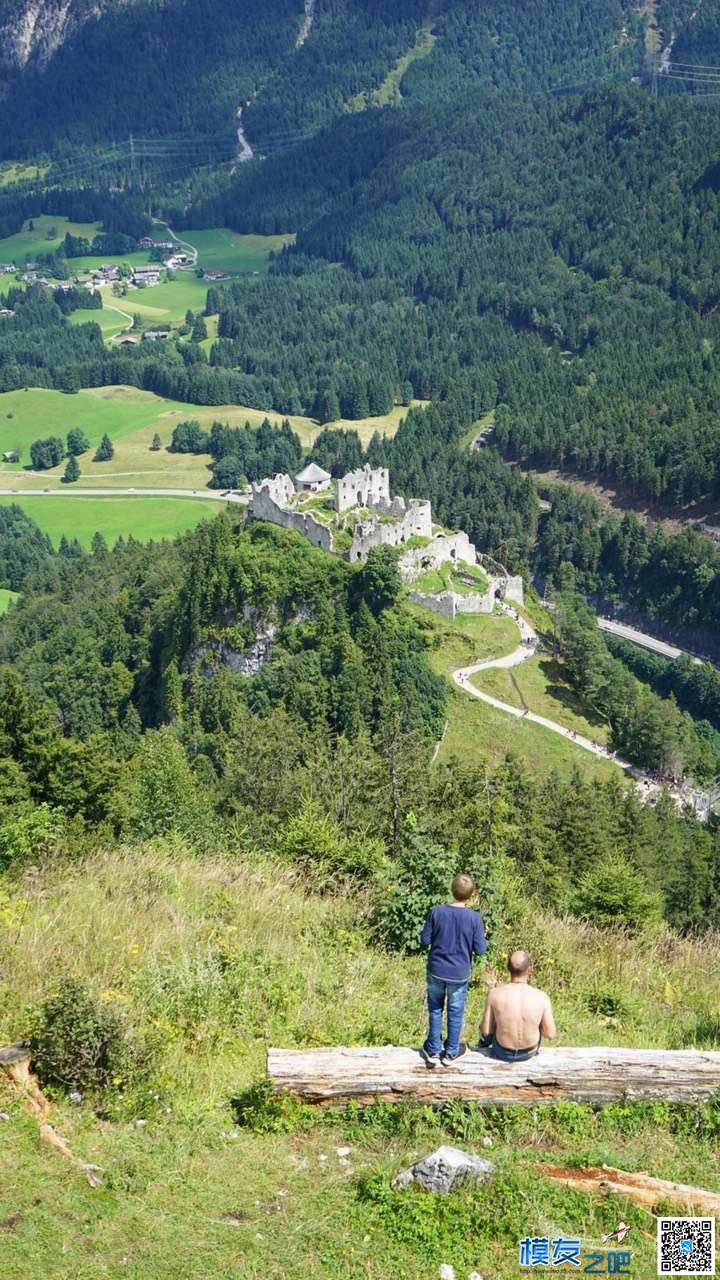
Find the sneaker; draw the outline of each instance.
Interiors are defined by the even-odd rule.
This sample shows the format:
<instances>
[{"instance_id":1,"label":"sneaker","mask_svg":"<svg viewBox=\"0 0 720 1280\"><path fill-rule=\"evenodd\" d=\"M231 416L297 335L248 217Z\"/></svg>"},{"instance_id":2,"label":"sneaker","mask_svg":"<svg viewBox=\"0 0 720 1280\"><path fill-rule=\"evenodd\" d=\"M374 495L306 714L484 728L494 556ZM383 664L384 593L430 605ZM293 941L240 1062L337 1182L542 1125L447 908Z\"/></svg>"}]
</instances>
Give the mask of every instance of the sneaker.
<instances>
[{"instance_id":1,"label":"sneaker","mask_svg":"<svg viewBox=\"0 0 720 1280\"><path fill-rule=\"evenodd\" d=\"M457 1053L453 1055L450 1055L443 1051L440 1057L441 1064L446 1066L452 1064L460 1057L466 1053L467 1049L467 1045L465 1042L461 1042Z\"/></svg>"},{"instance_id":2,"label":"sneaker","mask_svg":"<svg viewBox=\"0 0 720 1280\"><path fill-rule=\"evenodd\" d=\"M431 1053L427 1051L424 1045L420 1049L420 1055L425 1064L428 1069L434 1069L441 1061L441 1053Z\"/></svg>"}]
</instances>

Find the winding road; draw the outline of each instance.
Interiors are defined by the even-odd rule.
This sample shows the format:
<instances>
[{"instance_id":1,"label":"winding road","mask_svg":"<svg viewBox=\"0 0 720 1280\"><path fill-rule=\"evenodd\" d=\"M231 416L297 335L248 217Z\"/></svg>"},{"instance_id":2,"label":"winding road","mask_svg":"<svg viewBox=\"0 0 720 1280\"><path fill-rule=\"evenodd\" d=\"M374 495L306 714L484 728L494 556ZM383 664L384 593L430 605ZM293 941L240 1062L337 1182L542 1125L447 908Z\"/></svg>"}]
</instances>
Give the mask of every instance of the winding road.
<instances>
[{"instance_id":1,"label":"winding road","mask_svg":"<svg viewBox=\"0 0 720 1280\"><path fill-rule=\"evenodd\" d=\"M504 702L471 684L471 678L480 672L494 668L511 669L537 655L538 636L531 625L511 606L504 604L503 608L516 622L520 629L521 645L510 654L500 658L486 660L455 670L452 674L453 681L461 691L515 718L536 724L563 737L573 745L609 762L632 775L639 798L645 803L655 799L666 789L679 808L689 804L700 821L706 820L714 805L720 798L720 785L705 791L688 783L679 786L665 787L643 771L599 744L547 718ZM433 760L441 748L439 743Z\"/></svg>"},{"instance_id":2,"label":"winding road","mask_svg":"<svg viewBox=\"0 0 720 1280\"><path fill-rule=\"evenodd\" d=\"M503 608L518 623L522 644L509 655L495 659L488 659L472 665L455 670L452 675L454 682L462 691L515 718L536 724L565 738L573 744L626 770L632 767L629 762L618 757L603 746L568 729L556 722L527 710L505 703L473 685L470 679L480 672L494 668L510 669L536 656L538 637L531 625L507 605Z\"/></svg>"}]
</instances>

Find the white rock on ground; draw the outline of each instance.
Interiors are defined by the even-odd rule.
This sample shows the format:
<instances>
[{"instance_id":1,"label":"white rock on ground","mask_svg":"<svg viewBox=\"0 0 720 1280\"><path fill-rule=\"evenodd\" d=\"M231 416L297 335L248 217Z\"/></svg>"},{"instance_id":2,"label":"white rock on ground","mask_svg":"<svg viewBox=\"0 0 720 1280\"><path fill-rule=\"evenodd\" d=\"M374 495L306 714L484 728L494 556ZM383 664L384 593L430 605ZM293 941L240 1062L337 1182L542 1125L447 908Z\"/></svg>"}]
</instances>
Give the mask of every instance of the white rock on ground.
<instances>
[{"instance_id":1,"label":"white rock on ground","mask_svg":"<svg viewBox=\"0 0 720 1280\"><path fill-rule=\"evenodd\" d=\"M442 1194L446 1194L462 1185L476 1185L487 1180L494 1171L495 1165L479 1156L469 1154L459 1149L447 1146L442 1146L419 1162L398 1174L392 1182L393 1189L400 1190L415 1184L426 1190Z\"/></svg>"}]
</instances>

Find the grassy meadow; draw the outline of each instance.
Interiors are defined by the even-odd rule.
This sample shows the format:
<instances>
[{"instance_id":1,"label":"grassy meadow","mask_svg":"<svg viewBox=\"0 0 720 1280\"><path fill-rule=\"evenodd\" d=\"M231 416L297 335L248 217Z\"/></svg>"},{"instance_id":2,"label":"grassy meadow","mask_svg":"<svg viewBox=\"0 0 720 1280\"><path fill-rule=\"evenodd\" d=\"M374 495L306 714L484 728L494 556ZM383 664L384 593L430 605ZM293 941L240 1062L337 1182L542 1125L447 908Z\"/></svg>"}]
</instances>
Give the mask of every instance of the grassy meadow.
<instances>
[{"instance_id":1,"label":"grassy meadow","mask_svg":"<svg viewBox=\"0 0 720 1280\"><path fill-rule=\"evenodd\" d=\"M106 497L78 496L74 492L67 495L0 496L0 504L17 503L57 545L63 536L76 538L86 549L90 546L95 532L101 532L110 546L121 536L126 538L130 535L142 542L174 537L194 527L202 520L214 518L224 506L218 501L188 498L158 497Z\"/></svg>"},{"instance_id":2,"label":"grassy meadow","mask_svg":"<svg viewBox=\"0 0 720 1280\"><path fill-rule=\"evenodd\" d=\"M453 684L450 691L447 726L437 757L440 762L452 759L498 765L510 754L525 760L530 770L539 777L555 772L561 777L569 777L577 767L587 776L605 780L621 776L618 766L597 757L543 727L509 715L479 701ZM457 668L511 653L519 643L519 628L507 614L479 615L458 615L454 623L416 607L415 613L423 628L431 633L431 666L448 677ZM561 679L556 665L545 659L533 659L512 670L531 709L600 742L605 729ZM478 687L513 706L522 707L522 698L506 670L492 669L473 678ZM536 616L535 625L543 625Z\"/></svg>"},{"instance_id":3,"label":"grassy meadow","mask_svg":"<svg viewBox=\"0 0 720 1280\"><path fill-rule=\"evenodd\" d=\"M6 612L12 601L17 600L20 594L5 588L0 588L0 615Z\"/></svg>"},{"instance_id":4,"label":"grassy meadow","mask_svg":"<svg viewBox=\"0 0 720 1280\"><path fill-rule=\"evenodd\" d=\"M548 656L530 659L511 670L494 669L479 673L470 681L474 686L511 705L520 708L528 707L531 712L552 720L602 745L608 745L609 726L589 709L584 701L564 679L562 665Z\"/></svg>"},{"instance_id":5,"label":"grassy meadow","mask_svg":"<svg viewBox=\"0 0 720 1280\"><path fill-rule=\"evenodd\" d=\"M574 1104L494 1110L456 1102L436 1111L403 1105L325 1112L267 1103L255 1087L263 1080L266 1045L419 1043L424 1031L424 961L375 951L366 940L367 899L361 894L313 896L295 873L265 861L193 856L178 844L156 843L55 864L16 881L5 879L0 910L3 980L0 998L0 1036L5 1044L24 1033L35 1009L65 974L152 1044L153 1081L144 1097L132 1097L118 1077L105 1116L57 1097L51 1119L78 1157L101 1167L102 1184L92 1190L80 1170L38 1140L36 1122L1 1085L0 1208L4 1275L43 1280L432 1280L445 1262L464 1280L472 1269L494 1280L517 1280L519 1240L526 1235L578 1235L589 1250L622 1218L633 1225L631 1274L641 1280L655 1276L655 1223L652 1214L618 1199L587 1196L544 1180L535 1167L541 1161L572 1166L603 1163L720 1189L719 1109L619 1103L600 1112ZM552 994L562 1043L668 1046L716 1044L720 1017L714 974L720 964L720 939L634 938L536 914L495 940L499 954L518 941L530 941L537 960L537 980ZM394 1174L444 1142L490 1157L497 1169L488 1185L450 1198L389 1190ZM471 987L465 1031L472 1040L481 1015L485 986L480 965Z\"/></svg>"},{"instance_id":6,"label":"grassy meadow","mask_svg":"<svg viewBox=\"0 0 720 1280\"><path fill-rule=\"evenodd\" d=\"M205 407L168 400L146 391L128 386L110 386L84 390L74 394L39 388L0 393L0 452L20 449L21 457L19 464L0 463L0 488L38 489L59 487L65 464L42 472L29 472L31 442L53 434L65 438L69 429L80 426L91 442L91 450L79 459L82 473L76 487L206 487L210 455L174 455L167 452L174 426L182 420L197 419L207 431L216 420L235 425L258 425L266 418L277 425L284 420L280 413L233 405ZM392 437L408 410L398 405L385 417L365 419L361 424L341 420L335 426L356 426L364 440L369 440L375 430ZM308 448L322 428L311 418L291 416L288 421ZM115 444L115 457L107 463L93 463L93 451L106 432ZM149 451L155 432L159 434L164 448L158 452Z\"/></svg>"}]
</instances>

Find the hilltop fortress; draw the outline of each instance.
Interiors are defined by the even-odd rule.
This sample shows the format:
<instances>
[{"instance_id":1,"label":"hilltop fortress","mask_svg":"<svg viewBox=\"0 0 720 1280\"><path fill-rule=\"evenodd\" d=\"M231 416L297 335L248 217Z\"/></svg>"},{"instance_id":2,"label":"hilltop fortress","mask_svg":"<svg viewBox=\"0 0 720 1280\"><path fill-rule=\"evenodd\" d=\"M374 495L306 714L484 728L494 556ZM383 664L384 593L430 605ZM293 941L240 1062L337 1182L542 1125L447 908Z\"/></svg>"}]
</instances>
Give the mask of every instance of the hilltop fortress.
<instances>
[{"instance_id":1,"label":"hilltop fortress","mask_svg":"<svg viewBox=\"0 0 720 1280\"><path fill-rule=\"evenodd\" d=\"M400 565L405 581L411 581L431 568L437 568L448 560L463 561L474 566L477 561L475 548L464 533L448 533L433 525L431 503L427 500L390 497L389 470L367 465L333 482L329 474L313 464L296 478L297 488L289 476L281 474L253 485L249 513L252 518L265 520L302 533L312 544L353 562L364 562L372 548L386 545L407 548Z\"/></svg>"},{"instance_id":2,"label":"hilltop fortress","mask_svg":"<svg viewBox=\"0 0 720 1280\"><path fill-rule=\"evenodd\" d=\"M293 479L282 473L253 485L248 516L298 531L315 546L354 563L364 563L373 547L391 546L403 549L399 564L402 580L409 585L432 571L442 572L450 585L439 592L411 592L411 599L453 619L456 612L491 612L497 594L522 603L522 580L504 574L487 582L479 569L476 549L464 532L450 532L433 523L430 501L390 495L389 470L366 465L336 480L316 464L310 464Z\"/></svg>"}]
</instances>

